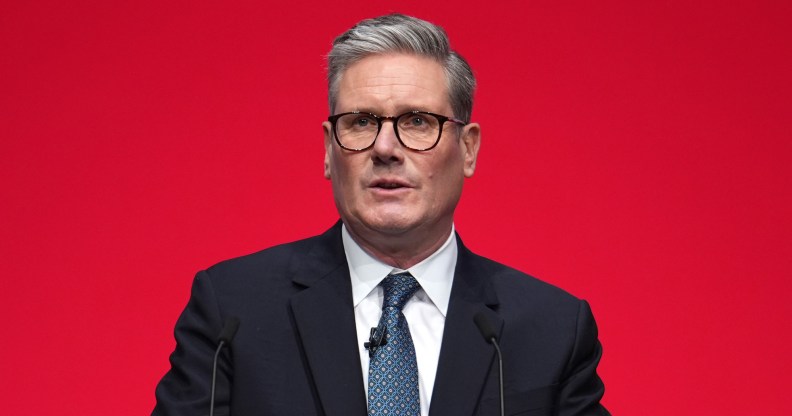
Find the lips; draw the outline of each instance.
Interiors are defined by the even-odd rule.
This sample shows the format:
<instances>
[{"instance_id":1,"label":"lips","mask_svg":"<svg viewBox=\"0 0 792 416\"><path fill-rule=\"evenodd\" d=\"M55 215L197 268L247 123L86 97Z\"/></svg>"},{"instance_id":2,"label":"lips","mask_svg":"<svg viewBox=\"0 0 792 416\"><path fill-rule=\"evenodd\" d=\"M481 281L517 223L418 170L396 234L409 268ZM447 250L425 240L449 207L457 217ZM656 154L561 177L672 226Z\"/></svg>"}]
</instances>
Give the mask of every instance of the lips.
<instances>
[{"instance_id":1,"label":"lips","mask_svg":"<svg viewBox=\"0 0 792 416\"><path fill-rule=\"evenodd\" d=\"M377 179L371 182L369 186L370 188L374 188L386 190L391 190L405 188L410 188L411 186L409 183L400 179L390 178L385 178L381 179Z\"/></svg>"}]
</instances>

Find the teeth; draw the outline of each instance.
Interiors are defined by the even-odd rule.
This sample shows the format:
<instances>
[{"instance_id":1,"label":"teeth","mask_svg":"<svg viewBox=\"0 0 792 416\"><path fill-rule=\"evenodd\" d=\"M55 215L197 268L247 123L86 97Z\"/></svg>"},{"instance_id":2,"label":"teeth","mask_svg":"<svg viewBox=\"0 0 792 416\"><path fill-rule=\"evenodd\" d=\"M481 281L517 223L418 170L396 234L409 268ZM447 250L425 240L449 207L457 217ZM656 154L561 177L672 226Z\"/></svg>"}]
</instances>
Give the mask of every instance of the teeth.
<instances>
[{"instance_id":1,"label":"teeth","mask_svg":"<svg viewBox=\"0 0 792 416\"><path fill-rule=\"evenodd\" d=\"M380 187L388 189L393 189L399 187L399 185L398 184L390 183L383 183L379 185Z\"/></svg>"}]
</instances>

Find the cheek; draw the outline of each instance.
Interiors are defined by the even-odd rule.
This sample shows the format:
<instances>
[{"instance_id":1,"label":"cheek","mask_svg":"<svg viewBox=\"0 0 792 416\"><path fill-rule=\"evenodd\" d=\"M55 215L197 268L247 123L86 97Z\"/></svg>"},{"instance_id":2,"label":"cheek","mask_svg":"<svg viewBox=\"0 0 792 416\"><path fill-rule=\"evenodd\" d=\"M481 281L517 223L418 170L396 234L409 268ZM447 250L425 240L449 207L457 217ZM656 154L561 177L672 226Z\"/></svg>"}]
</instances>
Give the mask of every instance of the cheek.
<instances>
[{"instance_id":1,"label":"cheek","mask_svg":"<svg viewBox=\"0 0 792 416\"><path fill-rule=\"evenodd\" d=\"M445 204L453 200L457 200L461 190L463 180L463 160L458 153L449 151L441 161L431 166L431 170L427 170L425 176L430 182L432 187L432 191L429 197L438 204Z\"/></svg>"},{"instance_id":2,"label":"cheek","mask_svg":"<svg viewBox=\"0 0 792 416\"><path fill-rule=\"evenodd\" d=\"M349 193L355 188L363 171L359 167L359 160L349 155L340 155L336 154L333 155L331 172L333 187L340 191Z\"/></svg>"},{"instance_id":3,"label":"cheek","mask_svg":"<svg viewBox=\"0 0 792 416\"><path fill-rule=\"evenodd\" d=\"M334 178L339 180L343 178L346 173L348 169L342 156L335 152L331 156L331 172Z\"/></svg>"},{"instance_id":4,"label":"cheek","mask_svg":"<svg viewBox=\"0 0 792 416\"><path fill-rule=\"evenodd\" d=\"M437 154L435 159L431 160L422 167L424 174L426 178L433 181L438 186L446 187L456 182L462 175L463 159L459 153L455 149L449 149L442 154ZM444 189L438 189L438 191L444 191Z\"/></svg>"}]
</instances>

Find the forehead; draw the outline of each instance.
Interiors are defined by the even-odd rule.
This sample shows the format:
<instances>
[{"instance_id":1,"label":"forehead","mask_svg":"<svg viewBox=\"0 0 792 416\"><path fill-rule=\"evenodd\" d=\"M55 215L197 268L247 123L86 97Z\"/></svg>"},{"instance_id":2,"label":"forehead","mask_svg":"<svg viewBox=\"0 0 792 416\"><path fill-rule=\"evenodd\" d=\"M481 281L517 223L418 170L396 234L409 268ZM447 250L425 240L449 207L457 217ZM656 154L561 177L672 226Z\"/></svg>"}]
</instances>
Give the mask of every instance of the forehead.
<instances>
[{"instance_id":1,"label":"forehead","mask_svg":"<svg viewBox=\"0 0 792 416\"><path fill-rule=\"evenodd\" d=\"M436 61L430 58L407 54L371 55L349 66L343 74L339 83L338 91L337 112L355 110L376 112L386 115L401 111L420 110L445 113L450 109L447 80L443 67Z\"/></svg>"}]
</instances>

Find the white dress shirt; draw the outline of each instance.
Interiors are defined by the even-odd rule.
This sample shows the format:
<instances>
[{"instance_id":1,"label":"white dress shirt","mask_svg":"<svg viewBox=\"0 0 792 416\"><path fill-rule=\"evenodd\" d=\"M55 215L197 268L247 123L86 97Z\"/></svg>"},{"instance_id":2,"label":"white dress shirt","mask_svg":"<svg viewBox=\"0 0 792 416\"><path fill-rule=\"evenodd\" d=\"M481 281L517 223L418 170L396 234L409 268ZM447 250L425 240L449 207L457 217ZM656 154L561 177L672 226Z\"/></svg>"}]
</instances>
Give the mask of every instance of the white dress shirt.
<instances>
[{"instance_id":1,"label":"white dress shirt","mask_svg":"<svg viewBox=\"0 0 792 416\"><path fill-rule=\"evenodd\" d=\"M428 416L431 398L438 364L443 332L458 252L453 225L451 232L445 243L435 252L426 259L407 270L418 282L421 286L410 300L408 300L402 311L407 321L415 348L419 377L421 416ZM380 262L365 251L354 241L343 225L342 238L345 252L350 271L358 344L366 396L368 401L368 385L369 355L363 344L369 340L370 329L377 326L382 312L383 291L379 284L387 275L406 271Z\"/></svg>"}]
</instances>

